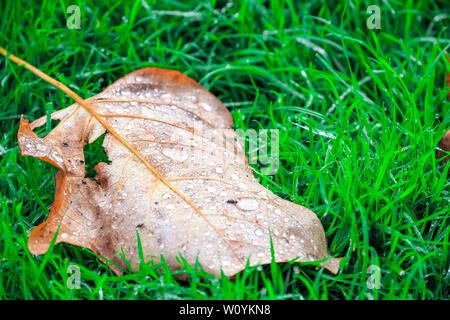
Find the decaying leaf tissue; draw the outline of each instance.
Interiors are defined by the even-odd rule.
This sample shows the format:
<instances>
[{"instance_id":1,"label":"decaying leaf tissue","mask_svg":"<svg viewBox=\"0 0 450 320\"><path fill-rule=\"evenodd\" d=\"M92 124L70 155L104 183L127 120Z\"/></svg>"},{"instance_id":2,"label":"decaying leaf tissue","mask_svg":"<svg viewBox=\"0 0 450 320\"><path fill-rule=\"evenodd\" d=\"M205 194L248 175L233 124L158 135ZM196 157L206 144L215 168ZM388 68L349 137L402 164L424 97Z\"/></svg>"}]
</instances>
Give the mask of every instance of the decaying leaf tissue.
<instances>
[{"instance_id":1,"label":"decaying leaf tissue","mask_svg":"<svg viewBox=\"0 0 450 320\"><path fill-rule=\"evenodd\" d=\"M251 265L271 263L271 238L277 262L322 260L329 257L323 228L318 218L311 210L278 197L257 182L243 152L235 152L243 148L232 127L233 121L226 107L214 96L193 80L178 72L154 68L148 68L135 71L120 79L95 96L53 113L51 117L61 121L45 138L39 138L32 130L46 123L46 116L30 123L22 118L18 134L18 141L22 155L39 158L58 167L55 198L47 220L30 232L28 246L33 254L45 254L59 226L57 241L86 247L125 269L125 262L116 254L122 251L135 272L139 267L138 231L145 259L157 261L162 253L169 267L174 270L181 268L176 257L181 255L192 265L197 259L206 272L219 276L222 268L225 275L231 276L245 268L248 258ZM84 144L92 142L105 133L104 148L111 164L97 163L95 180L85 177ZM331 258L325 262L325 268L336 274L339 267L339 259ZM116 273L121 274L120 268L112 267Z\"/></svg>"}]
</instances>

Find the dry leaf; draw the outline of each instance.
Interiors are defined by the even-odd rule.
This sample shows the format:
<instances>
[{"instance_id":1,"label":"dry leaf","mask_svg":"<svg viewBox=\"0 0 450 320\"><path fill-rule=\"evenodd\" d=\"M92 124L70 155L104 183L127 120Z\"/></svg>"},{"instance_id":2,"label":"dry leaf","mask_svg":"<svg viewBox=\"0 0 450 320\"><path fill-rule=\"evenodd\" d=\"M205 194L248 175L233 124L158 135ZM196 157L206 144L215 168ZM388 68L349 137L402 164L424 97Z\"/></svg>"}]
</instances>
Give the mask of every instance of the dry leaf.
<instances>
[{"instance_id":1,"label":"dry leaf","mask_svg":"<svg viewBox=\"0 0 450 320\"><path fill-rule=\"evenodd\" d=\"M145 262L153 258L158 263L161 253L171 270L181 269L176 257L181 254L191 265L198 259L206 272L219 276L221 267L225 275L231 276L245 268L248 257L251 265L271 263L270 238L271 234L276 262L321 260L329 258L324 231L319 219L311 210L278 197L258 183L247 163L240 140L232 128L232 118L224 105L198 83L178 72L154 68L137 70L120 79L98 95L84 101L62 84L47 78L18 58L14 57L18 62L71 95L78 103L52 114L52 119L62 120L45 138L40 138L32 131L46 122L45 116L31 123L22 118L18 134L19 145L22 155L36 157L57 166L55 201L51 208L48 219L30 232L28 246L31 253L42 254L47 251L56 231L60 227L56 242L65 242L88 248L125 269L125 262L116 254L123 252L135 272L139 267L137 229L142 245ZM103 146L111 164L99 163L96 167L96 181L85 177L83 144L93 142L106 131ZM339 258L331 258L325 262L325 267L335 274L339 269ZM120 268L112 267L116 273L121 274Z\"/></svg>"}]
</instances>

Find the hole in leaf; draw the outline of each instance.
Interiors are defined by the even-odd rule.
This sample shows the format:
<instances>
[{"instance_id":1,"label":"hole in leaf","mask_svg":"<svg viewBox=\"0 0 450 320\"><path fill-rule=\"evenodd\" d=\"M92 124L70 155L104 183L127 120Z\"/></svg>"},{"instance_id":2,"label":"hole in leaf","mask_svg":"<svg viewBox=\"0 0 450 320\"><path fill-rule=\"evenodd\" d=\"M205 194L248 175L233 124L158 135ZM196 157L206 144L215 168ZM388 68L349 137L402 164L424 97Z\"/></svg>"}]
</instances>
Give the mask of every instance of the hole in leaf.
<instances>
[{"instance_id":1,"label":"hole in leaf","mask_svg":"<svg viewBox=\"0 0 450 320\"><path fill-rule=\"evenodd\" d=\"M96 176L96 172L94 168L98 163L103 162L110 164L111 162L109 161L105 151L102 146L106 133L100 136L100 137L90 144L86 143L84 146L84 156L85 160L86 177L92 179Z\"/></svg>"}]
</instances>

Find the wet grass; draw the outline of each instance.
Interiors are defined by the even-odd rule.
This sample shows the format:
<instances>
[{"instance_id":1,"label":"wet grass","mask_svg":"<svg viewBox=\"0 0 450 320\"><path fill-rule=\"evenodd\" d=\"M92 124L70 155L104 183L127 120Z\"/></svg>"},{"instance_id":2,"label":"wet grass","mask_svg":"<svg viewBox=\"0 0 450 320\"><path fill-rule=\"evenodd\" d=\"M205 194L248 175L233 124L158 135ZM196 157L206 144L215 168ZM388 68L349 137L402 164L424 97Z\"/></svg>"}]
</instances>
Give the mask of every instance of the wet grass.
<instances>
[{"instance_id":1,"label":"wet grass","mask_svg":"<svg viewBox=\"0 0 450 320\"><path fill-rule=\"evenodd\" d=\"M275 176L258 175L261 183L280 196L313 209L325 227L330 254L344 257L339 274L335 275L314 266L285 264L247 268L232 281L225 277L218 279L198 270L198 266L184 266L191 276L189 282L177 282L164 264L144 263L139 273L117 277L88 250L60 243L43 256L30 255L26 245L28 231L45 220L53 200L55 168L39 160L20 156L16 139L20 115L34 119L73 103L65 94L16 65L0 57L0 154L0 299L448 299L450 278L449 229L449 166L439 166L435 154L437 143L450 126L449 104L444 81L446 70L450 70L444 54L450 47L448 10L443 1L390 1L381 3L381 30L369 30L366 26L368 2L300 1L174 1L147 1L99 3L72 1L81 8L81 30L66 28L66 2L38 2L5 1L0 10L0 45L69 86L84 98L97 94L117 78L139 68L154 66L178 70L198 81L228 106L234 118L236 129L278 129L280 134L280 168ZM71 264L80 267L80 289L68 288ZM103 153L99 144L88 149L92 160ZM50 122L39 134L44 135L53 128Z\"/></svg>"}]
</instances>

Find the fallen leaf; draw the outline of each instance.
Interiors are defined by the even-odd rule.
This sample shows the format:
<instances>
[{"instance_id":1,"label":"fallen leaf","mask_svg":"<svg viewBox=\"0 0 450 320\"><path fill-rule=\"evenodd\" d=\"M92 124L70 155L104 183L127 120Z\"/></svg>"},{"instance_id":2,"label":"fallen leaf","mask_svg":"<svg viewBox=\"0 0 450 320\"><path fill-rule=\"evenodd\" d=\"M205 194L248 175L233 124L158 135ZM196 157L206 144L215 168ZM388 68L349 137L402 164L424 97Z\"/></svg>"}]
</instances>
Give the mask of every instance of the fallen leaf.
<instances>
[{"instance_id":1,"label":"fallen leaf","mask_svg":"<svg viewBox=\"0 0 450 320\"><path fill-rule=\"evenodd\" d=\"M177 259L180 254L192 265L198 260L204 270L219 277L222 269L225 275L231 276L245 268L248 258L251 265L271 263L271 238L276 262L325 260L325 268L334 273L338 271L340 259L329 257L323 227L315 213L304 207L280 198L259 184L247 162L240 139L232 129L233 122L230 113L220 101L195 81L178 72L154 68L139 69L118 80L94 97L84 100L60 83L46 76L16 57L10 58L57 86L74 98L77 103L50 115L61 122L44 138L38 137L32 130L45 124L46 116L31 123L22 118L18 134L21 155L39 158L57 167L55 200L46 221L34 229L29 235L28 248L34 254L42 254L46 252L59 227L56 241L85 247L123 268L128 268L118 253L123 252L133 271L138 271L140 261L137 237L138 230L145 261L159 262L161 254L171 270L181 269ZM98 163L95 167L97 174L94 180L85 177L84 144L93 142L106 132L103 146L111 164ZM118 275L122 272L118 267L111 267Z\"/></svg>"}]
</instances>

